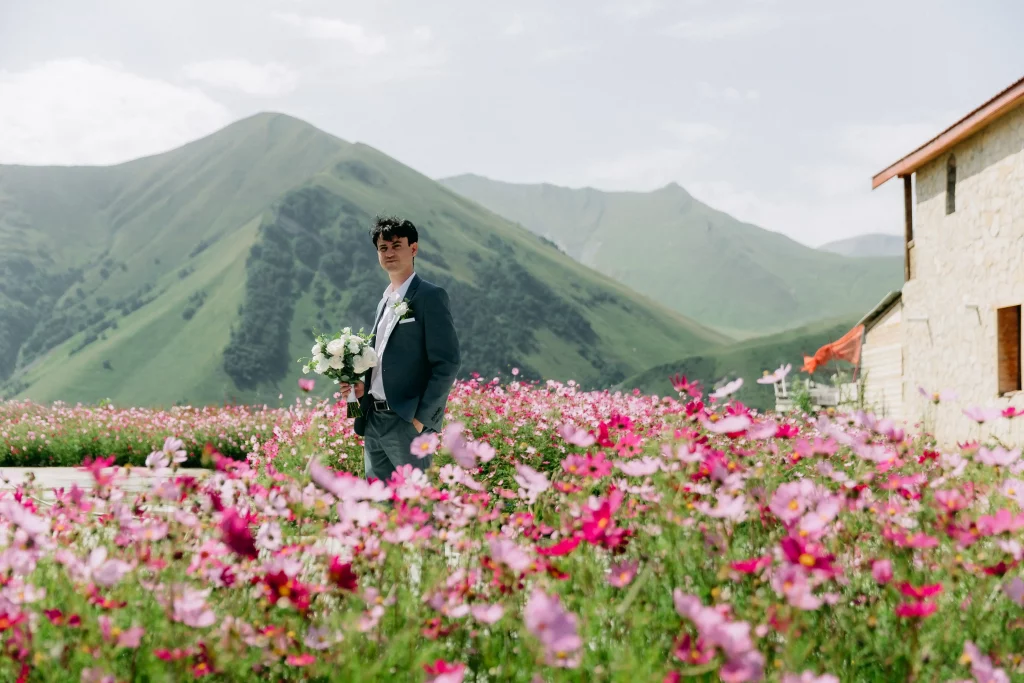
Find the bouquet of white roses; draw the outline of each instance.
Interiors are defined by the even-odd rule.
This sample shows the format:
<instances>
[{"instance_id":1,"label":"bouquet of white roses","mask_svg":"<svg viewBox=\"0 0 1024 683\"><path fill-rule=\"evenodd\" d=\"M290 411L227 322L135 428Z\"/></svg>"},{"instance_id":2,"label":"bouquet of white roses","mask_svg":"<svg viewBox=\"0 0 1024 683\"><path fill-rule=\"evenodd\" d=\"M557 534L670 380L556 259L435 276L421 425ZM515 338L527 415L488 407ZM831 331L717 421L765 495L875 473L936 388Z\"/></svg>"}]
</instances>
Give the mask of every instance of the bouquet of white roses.
<instances>
[{"instance_id":1,"label":"bouquet of white roses","mask_svg":"<svg viewBox=\"0 0 1024 683\"><path fill-rule=\"evenodd\" d=\"M336 384L344 383L353 384L361 379L368 370L377 365L377 355L371 343L372 336L353 332L349 326L333 337L318 335L312 350L312 358L305 362L303 373L315 372L334 380ZM352 417L362 416L362 412L355 394L354 387L349 392L347 404L347 416Z\"/></svg>"}]
</instances>

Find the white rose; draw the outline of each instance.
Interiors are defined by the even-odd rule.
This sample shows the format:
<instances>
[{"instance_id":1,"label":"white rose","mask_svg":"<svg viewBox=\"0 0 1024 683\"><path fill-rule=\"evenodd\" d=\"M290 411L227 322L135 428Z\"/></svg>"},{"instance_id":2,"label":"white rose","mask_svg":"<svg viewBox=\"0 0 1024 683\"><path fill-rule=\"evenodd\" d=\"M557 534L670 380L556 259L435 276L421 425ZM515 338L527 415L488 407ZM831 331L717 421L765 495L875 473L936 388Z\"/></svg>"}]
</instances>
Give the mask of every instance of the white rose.
<instances>
[{"instance_id":1,"label":"white rose","mask_svg":"<svg viewBox=\"0 0 1024 683\"><path fill-rule=\"evenodd\" d=\"M308 374L310 371L310 369L308 365L306 365L302 367L302 370L303 374Z\"/></svg>"},{"instance_id":2,"label":"white rose","mask_svg":"<svg viewBox=\"0 0 1024 683\"><path fill-rule=\"evenodd\" d=\"M409 308L407 304L404 301L397 304L394 308L396 316L400 318L408 312Z\"/></svg>"},{"instance_id":3,"label":"white rose","mask_svg":"<svg viewBox=\"0 0 1024 683\"><path fill-rule=\"evenodd\" d=\"M363 360L361 356L358 356L353 359L353 372L357 375L361 375L365 373L369 368L369 367Z\"/></svg>"},{"instance_id":4,"label":"white rose","mask_svg":"<svg viewBox=\"0 0 1024 683\"><path fill-rule=\"evenodd\" d=\"M321 347L319 343L316 343L312 348L311 353L314 357L315 358L321 355Z\"/></svg>"},{"instance_id":5,"label":"white rose","mask_svg":"<svg viewBox=\"0 0 1024 683\"><path fill-rule=\"evenodd\" d=\"M332 356L328 363L330 368L339 370L343 368L345 363L343 357L339 356Z\"/></svg>"},{"instance_id":6,"label":"white rose","mask_svg":"<svg viewBox=\"0 0 1024 683\"><path fill-rule=\"evenodd\" d=\"M315 372L319 374L323 374L329 367L325 358L321 356L317 360L317 364L315 368Z\"/></svg>"},{"instance_id":7,"label":"white rose","mask_svg":"<svg viewBox=\"0 0 1024 683\"><path fill-rule=\"evenodd\" d=\"M347 346L348 350L351 354L359 354L362 340L357 337L350 339Z\"/></svg>"},{"instance_id":8,"label":"white rose","mask_svg":"<svg viewBox=\"0 0 1024 683\"><path fill-rule=\"evenodd\" d=\"M373 367L376 365L378 358L374 349L370 346L366 346L358 358L361 363L365 364L367 368Z\"/></svg>"},{"instance_id":9,"label":"white rose","mask_svg":"<svg viewBox=\"0 0 1024 683\"><path fill-rule=\"evenodd\" d=\"M327 343L327 352L332 356L338 357L339 356L343 356L345 351L345 341L341 339L334 339Z\"/></svg>"}]
</instances>

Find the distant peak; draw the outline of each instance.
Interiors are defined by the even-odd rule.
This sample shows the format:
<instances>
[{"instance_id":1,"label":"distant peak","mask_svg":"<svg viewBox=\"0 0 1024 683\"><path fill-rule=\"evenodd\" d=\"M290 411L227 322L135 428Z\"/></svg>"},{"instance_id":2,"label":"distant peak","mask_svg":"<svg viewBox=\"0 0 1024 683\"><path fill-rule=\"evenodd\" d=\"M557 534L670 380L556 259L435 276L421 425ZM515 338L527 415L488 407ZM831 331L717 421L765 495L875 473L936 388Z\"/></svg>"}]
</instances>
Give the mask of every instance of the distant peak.
<instances>
[{"instance_id":1,"label":"distant peak","mask_svg":"<svg viewBox=\"0 0 1024 683\"><path fill-rule=\"evenodd\" d=\"M677 182L673 181L667 184L655 192L676 193L681 193L685 194L689 197L689 193L680 185Z\"/></svg>"}]
</instances>

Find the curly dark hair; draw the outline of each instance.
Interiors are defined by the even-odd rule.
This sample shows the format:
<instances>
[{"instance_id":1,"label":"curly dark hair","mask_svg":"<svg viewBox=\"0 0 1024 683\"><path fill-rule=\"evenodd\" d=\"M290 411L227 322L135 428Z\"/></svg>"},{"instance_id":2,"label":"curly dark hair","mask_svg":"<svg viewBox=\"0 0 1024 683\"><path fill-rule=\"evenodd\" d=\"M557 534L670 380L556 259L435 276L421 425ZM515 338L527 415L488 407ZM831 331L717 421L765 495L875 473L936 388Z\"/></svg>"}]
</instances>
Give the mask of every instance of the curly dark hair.
<instances>
[{"instance_id":1,"label":"curly dark hair","mask_svg":"<svg viewBox=\"0 0 1024 683\"><path fill-rule=\"evenodd\" d=\"M375 247L378 246L378 238L382 238L387 241L403 237L407 238L409 244L412 245L418 241L418 232L416 227L411 221L393 216L378 216L375 221L373 226L370 231L370 237Z\"/></svg>"}]
</instances>

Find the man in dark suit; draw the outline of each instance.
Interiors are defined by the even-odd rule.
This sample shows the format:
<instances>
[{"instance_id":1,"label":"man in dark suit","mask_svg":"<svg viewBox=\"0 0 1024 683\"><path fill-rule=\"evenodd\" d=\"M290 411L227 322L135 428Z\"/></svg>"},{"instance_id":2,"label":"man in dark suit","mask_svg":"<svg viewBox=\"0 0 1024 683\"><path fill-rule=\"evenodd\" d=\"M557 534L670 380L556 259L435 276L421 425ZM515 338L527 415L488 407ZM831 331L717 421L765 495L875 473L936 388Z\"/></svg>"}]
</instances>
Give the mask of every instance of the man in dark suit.
<instances>
[{"instance_id":1,"label":"man in dark suit","mask_svg":"<svg viewBox=\"0 0 1024 683\"><path fill-rule=\"evenodd\" d=\"M397 467L407 463L421 469L429 469L433 457L419 458L410 453L412 441L425 432L440 432L449 395L461 363L460 346L450 311L448 294L444 289L424 280L415 273L414 260L418 250L418 231L410 221L385 216L376 220L370 235L377 252L380 265L389 275L390 283L376 309L372 342L378 357L377 366L370 369L354 389L364 415L354 420L354 431L364 438L364 459L367 478L388 481ZM342 394L348 393L348 385L341 385Z\"/></svg>"}]
</instances>

